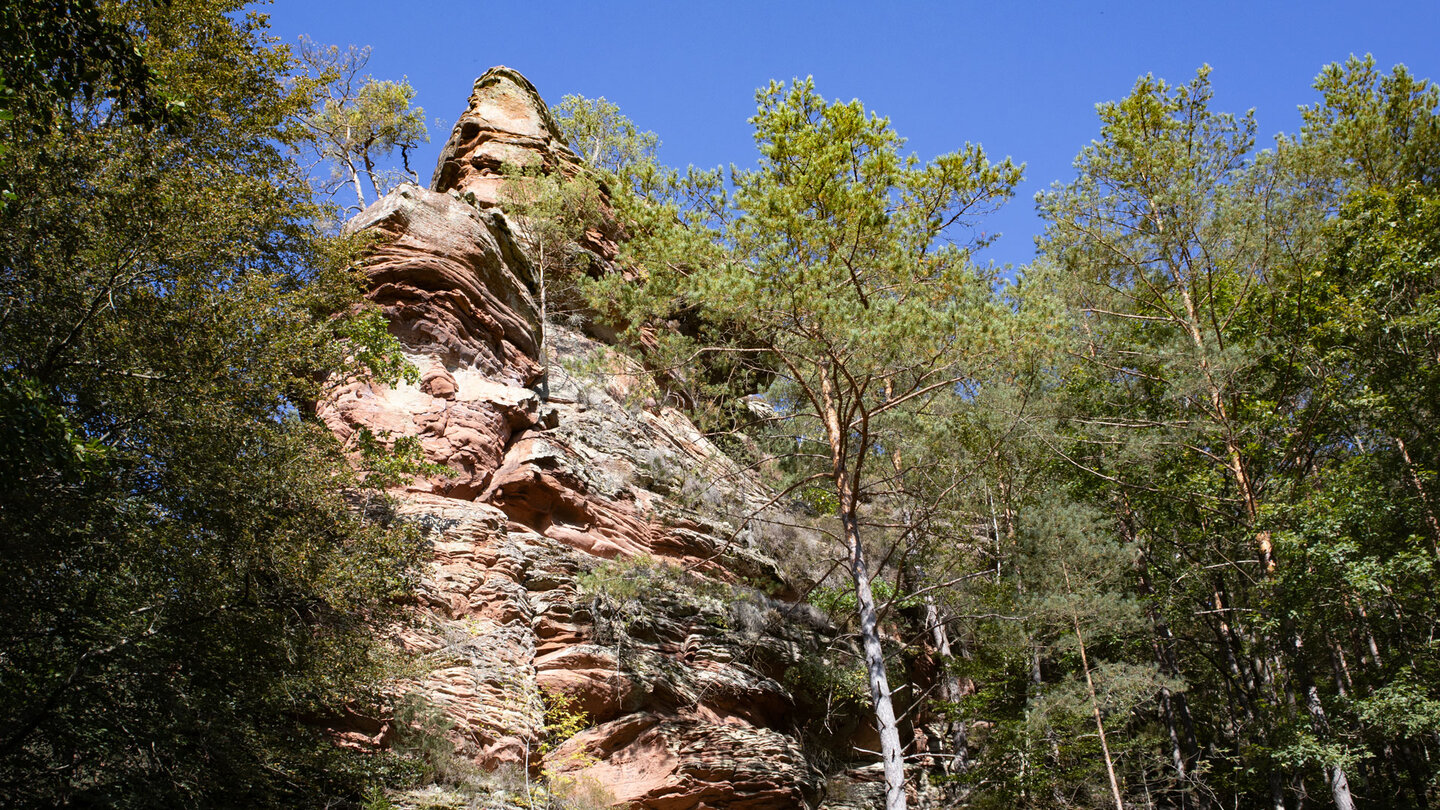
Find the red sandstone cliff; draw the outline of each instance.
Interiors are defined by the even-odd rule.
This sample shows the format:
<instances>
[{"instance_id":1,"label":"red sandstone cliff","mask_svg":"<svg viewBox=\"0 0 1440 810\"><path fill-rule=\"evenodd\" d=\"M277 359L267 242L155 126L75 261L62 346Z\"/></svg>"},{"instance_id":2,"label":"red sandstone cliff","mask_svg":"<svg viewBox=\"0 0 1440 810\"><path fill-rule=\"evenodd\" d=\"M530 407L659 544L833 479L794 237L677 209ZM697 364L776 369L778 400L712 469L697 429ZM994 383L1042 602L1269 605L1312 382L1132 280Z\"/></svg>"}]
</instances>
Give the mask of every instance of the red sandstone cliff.
<instances>
[{"instance_id":1,"label":"red sandstone cliff","mask_svg":"<svg viewBox=\"0 0 1440 810\"><path fill-rule=\"evenodd\" d=\"M555 355L545 402L532 388L541 376L529 266L496 204L501 164L540 161L551 171L578 171L535 89L517 72L497 67L481 77L440 158L430 189L402 185L350 223L383 237L367 264L370 291L423 377L420 383L387 388L358 382L337 386L319 414L343 440L365 427L384 437L417 436L428 458L448 471L397 493L400 514L422 526L434 552L417 599L422 620L402 640L422 661L417 690L444 714L458 757L480 774L495 772L486 804L460 787L437 787L411 798L417 806L505 806L503 796L531 796L546 779L555 793L644 808L776 808L871 806L878 786L848 759L850 735L863 727L864 706L837 710L832 696L814 693L836 633L814 610L763 595L786 591L763 525L744 518L768 499L764 486L734 465L677 410L657 406L642 377L619 353L556 324L548 331ZM586 728L563 742L545 716L546 700L584 711ZM814 730L824 725L839 745L818 742Z\"/></svg>"}]
</instances>

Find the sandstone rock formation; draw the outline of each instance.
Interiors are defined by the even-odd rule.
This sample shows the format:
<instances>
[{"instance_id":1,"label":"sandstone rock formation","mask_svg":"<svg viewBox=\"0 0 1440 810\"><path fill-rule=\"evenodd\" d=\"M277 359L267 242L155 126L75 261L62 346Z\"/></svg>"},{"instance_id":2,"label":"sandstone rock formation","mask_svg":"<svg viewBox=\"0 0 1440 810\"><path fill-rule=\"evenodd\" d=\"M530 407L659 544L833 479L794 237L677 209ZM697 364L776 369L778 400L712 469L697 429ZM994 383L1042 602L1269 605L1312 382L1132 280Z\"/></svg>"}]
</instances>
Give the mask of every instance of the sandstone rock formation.
<instances>
[{"instance_id":1,"label":"sandstone rock formation","mask_svg":"<svg viewBox=\"0 0 1440 810\"><path fill-rule=\"evenodd\" d=\"M549 326L552 362L544 401L533 388L546 372L537 360L537 314L528 267L495 200L501 164L537 161L553 171L577 170L537 92L519 73L498 67L482 76L442 155L430 189L404 185L368 208L350 227L375 232L381 240L367 264L371 299L382 308L420 375L420 383L386 387L359 380L336 385L318 411L342 440L365 428L384 440L412 435L446 474L416 480L396 494L399 514L423 528L432 554L416 600L421 619L401 640L423 663L417 689L444 714L458 756L482 770L519 773L527 791L546 778L554 790L586 788L614 805L653 808L788 808L866 805L869 777L809 737L826 700L804 676L826 669L836 632L816 610L766 594L789 596L761 524L749 518L770 498L762 484L729 460L677 410L660 406L641 373L615 351L563 326ZM850 755L846 735L864 730L863 710L828 715L841 758ZM557 713L589 727L563 740L555 739Z\"/></svg>"},{"instance_id":2,"label":"sandstone rock formation","mask_svg":"<svg viewBox=\"0 0 1440 810\"><path fill-rule=\"evenodd\" d=\"M473 194L484 208L498 205L502 168L506 164L522 166L540 164L548 170L573 174L579 168L579 159L563 142L546 106L535 87L518 72L502 66L490 69L476 81L467 109L457 122L441 154L431 181L431 189Z\"/></svg>"}]
</instances>

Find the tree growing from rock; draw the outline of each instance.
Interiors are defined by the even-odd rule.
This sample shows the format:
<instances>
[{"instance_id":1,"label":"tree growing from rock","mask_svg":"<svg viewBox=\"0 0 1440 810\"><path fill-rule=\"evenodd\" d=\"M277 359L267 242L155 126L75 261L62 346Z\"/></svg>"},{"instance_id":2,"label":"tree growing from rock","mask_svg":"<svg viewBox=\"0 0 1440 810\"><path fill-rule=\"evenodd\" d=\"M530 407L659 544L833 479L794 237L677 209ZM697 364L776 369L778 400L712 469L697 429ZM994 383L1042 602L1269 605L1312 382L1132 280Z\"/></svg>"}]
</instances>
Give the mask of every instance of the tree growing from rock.
<instances>
[{"instance_id":1,"label":"tree growing from rock","mask_svg":"<svg viewBox=\"0 0 1440 810\"><path fill-rule=\"evenodd\" d=\"M639 130L631 120L621 113L618 106L602 97L591 99L579 95L567 94L553 113L565 139L589 167L622 177L642 166L654 164L659 143L658 137L652 132Z\"/></svg>"},{"instance_id":2,"label":"tree growing from rock","mask_svg":"<svg viewBox=\"0 0 1440 810\"><path fill-rule=\"evenodd\" d=\"M534 287L539 299L539 349L541 364L548 369L548 324L556 312L553 304L558 303L561 311L576 311L584 305L577 286L591 263L591 254L582 245L586 232L599 224L603 215L602 191L596 181L583 173L572 177L553 171L545 171L540 167L507 167L507 176L499 194L502 207L515 224L514 234L525 252L534 273Z\"/></svg>"},{"instance_id":3,"label":"tree growing from rock","mask_svg":"<svg viewBox=\"0 0 1440 810\"><path fill-rule=\"evenodd\" d=\"M396 149L400 150L404 175L419 180L409 165L409 151L429 140L422 108L413 106L415 91L408 81L378 80L362 72L370 59L370 48L320 46L304 38L299 55L310 79L319 83L321 89L311 107L295 116L308 135L308 143L319 161L331 164L332 176L322 189L331 195L347 184L355 192L358 209L367 205L361 175L365 175L377 200L394 181L395 174L379 167Z\"/></svg>"}]
</instances>

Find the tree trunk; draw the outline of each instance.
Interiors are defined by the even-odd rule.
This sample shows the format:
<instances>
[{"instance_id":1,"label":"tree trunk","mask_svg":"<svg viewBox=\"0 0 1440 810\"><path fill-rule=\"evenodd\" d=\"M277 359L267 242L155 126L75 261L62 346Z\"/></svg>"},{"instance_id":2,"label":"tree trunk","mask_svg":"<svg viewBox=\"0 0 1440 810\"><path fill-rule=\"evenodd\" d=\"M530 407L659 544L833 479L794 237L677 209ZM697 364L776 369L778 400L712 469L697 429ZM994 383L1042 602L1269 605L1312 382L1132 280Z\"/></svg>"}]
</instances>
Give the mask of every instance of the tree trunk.
<instances>
[{"instance_id":1,"label":"tree trunk","mask_svg":"<svg viewBox=\"0 0 1440 810\"><path fill-rule=\"evenodd\" d=\"M867 675L880 743L886 786L886 810L906 810L906 801L903 756L878 626L878 613L870 581L870 574L860 533L858 515L858 494L852 486L847 463L847 431L842 427L840 409L830 375L821 370L821 411L831 452L831 478L836 490L839 514L849 557L849 565L857 598L857 613Z\"/></svg>"},{"instance_id":2,"label":"tree trunk","mask_svg":"<svg viewBox=\"0 0 1440 810\"><path fill-rule=\"evenodd\" d=\"M1120 790L1111 755L1096 692L1088 663L1087 653L1077 612L1072 610L1072 619L1089 698L1092 705L1093 715L1099 737L1110 786L1117 810L1125 810L1122 794ZM1067 589L1073 597L1074 592L1067 569L1062 565Z\"/></svg>"},{"instance_id":3,"label":"tree trunk","mask_svg":"<svg viewBox=\"0 0 1440 810\"><path fill-rule=\"evenodd\" d=\"M1189 789L1189 775L1198 756L1198 746L1186 698L1183 693L1174 693L1167 687L1161 687L1158 700L1166 725L1170 743L1172 764L1175 770L1181 810L1190 810L1192 799ZM1146 599L1152 630L1152 649L1160 672L1168 677L1180 678L1181 672L1174 651L1174 636L1156 603L1157 596L1149 569L1150 549L1146 544L1135 562L1140 592ZM1120 525L1127 541L1140 545L1132 509L1122 493L1122 518Z\"/></svg>"},{"instance_id":4,"label":"tree trunk","mask_svg":"<svg viewBox=\"0 0 1440 810\"><path fill-rule=\"evenodd\" d=\"M361 154L366 174L374 191L377 200L383 195L376 176L374 160L371 158L368 147L366 146Z\"/></svg>"},{"instance_id":5,"label":"tree trunk","mask_svg":"<svg viewBox=\"0 0 1440 810\"><path fill-rule=\"evenodd\" d=\"M1328 722L1319 693L1304 655L1303 641L1298 632L1292 632L1292 641L1296 662L1297 673L1303 681L1301 685L1305 693L1307 711L1319 732L1328 736ZM1345 770L1339 763L1325 765L1323 769L1337 810L1354 810L1355 806Z\"/></svg>"},{"instance_id":6,"label":"tree trunk","mask_svg":"<svg viewBox=\"0 0 1440 810\"><path fill-rule=\"evenodd\" d=\"M846 492L842 501L842 523L850 555L850 568L856 591L858 618L867 674L881 747L886 783L886 810L905 810L906 802L903 757L878 627L878 615L869 576L868 566L859 534L853 494Z\"/></svg>"},{"instance_id":7,"label":"tree trunk","mask_svg":"<svg viewBox=\"0 0 1440 810\"><path fill-rule=\"evenodd\" d=\"M547 259L544 244L539 244L538 249L538 257L537 268L539 295L539 359L542 366L542 373L548 391L548 303L545 268Z\"/></svg>"},{"instance_id":8,"label":"tree trunk","mask_svg":"<svg viewBox=\"0 0 1440 810\"><path fill-rule=\"evenodd\" d=\"M958 704L961 698L960 680L952 671L953 653L945 626L940 620L939 611L932 596L927 594L925 602L926 621L930 628L942 671L942 698L949 706L949 711L952 715L959 711ZM950 766L947 770L953 775L962 772L967 764L968 729L965 718L950 719L952 753Z\"/></svg>"},{"instance_id":9,"label":"tree trunk","mask_svg":"<svg viewBox=\"0 0 1440 810\"><path fill-rule=\"evenodd\" d=\"M1339 765L1325 767L1331 791L1337 810L1355 810L1355 806L1345 771Z\"/></svg>"},{"instance_id":10,"label":"tree trunk","mask_svg":"<svg viewBox=\"0 0 1440 810\"><path fill-rule=\"evenodd\" d=\"M1404 442L1400 437L1396 435L1395 440L1397 446L1401 453L1406 473L1419 498L1425 514L1427 524L1431 531L1432 547L1437 557L1440 557L1440 518L1438 518L1415 465Z\"/></svg>"},{"instance_id":11,"label":"tree trunk","mask_svg":"<svg viewBox=\"0 0 1440 810\"><path fill-rule=\"evenodd\" d=\"M351 184L357 196L357 200L359 207L363 210L366 204L364 195L358 172L352 161L347 160L345 164L348 170Z\"/></svg>"},{"instance_id":12,"label":"tree trunk","mask_svg":"<svg viewBox=\"0 0 1440 810\"><path fill-rule=\"evenodd\" d=\"M362 211L366 206L365 200L357 168L347 146L344 150L343 160L345 166L348 170L350 181L357 195L357 201ZM347 126L345 144L351 144L351 130Z\"/></svg>"},{"instance_id":13,"label":"tree trunk","mask_svg":"<svg viewBox=\"0 0 1440 810\"><path fill-rule=\"evenodd\" d=\"M1223 432L1229 470L1237 486L1252 529L1259 520L1259 503L1254 483L1249 474L1241 445L1235 434L1235 427L1225 397L1225 393L1211 366L1195 301L1186 281L1178 285L1186 316L1181 322L1189 334L1197 352L1197 366L1206 381L1212 419ZM1261 566L1266 575L1273 575L1276 570L1272 534L1267 530L1259 530L1255 535ZM1175 271L1176 278L1187 279L1189 274Z\"/></svg>"},{"instance_id":14,"label":"tree trunk","mask_svg":"<svg viewBox=\"0 0 1440 810\"><path fill-rule=\"evenodd\" d=\"M1282 777L1278 771L1272 770L1268 778L1271 799L1271 803L1273 810L1286 810L1286 806L1284 797Z\"/></svg>"}]
</instances>

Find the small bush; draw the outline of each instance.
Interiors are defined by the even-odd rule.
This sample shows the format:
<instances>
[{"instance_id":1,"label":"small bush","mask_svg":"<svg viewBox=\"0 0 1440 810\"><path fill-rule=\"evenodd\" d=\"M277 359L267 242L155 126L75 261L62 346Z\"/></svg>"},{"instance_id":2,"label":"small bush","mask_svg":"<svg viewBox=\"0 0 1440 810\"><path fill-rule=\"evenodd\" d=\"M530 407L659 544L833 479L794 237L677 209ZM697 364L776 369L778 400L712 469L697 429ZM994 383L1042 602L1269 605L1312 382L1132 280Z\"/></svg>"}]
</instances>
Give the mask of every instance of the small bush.
<instances>
[{"instance_id":1,"label":"small bush","mask_svg":"<svg viewBox=\"0 0 1440 810\"><path fill-rule=\"evenodd\" d=\"M543 696L545 707L545 739L540 748L542 753L550 752L583 730L591 726L591 718L588 713L578 707L575 698L562 692L544 691Z\"/></svg>"},{"instance_id":2,"label":"small bush","mask_svg":"<svg viewBox=\"0 0 1440 810\"><path fill-rule=\"evenodd\" d=\"M446 713L444 707L422 693L412 692L402 697L397 703L394 716L395 734L393 749L397 754L414 762L420 769L420 781L461 786L472 784L483 775L477 767L457 753L455 745L448 735L454 728L454 722Z\"/></svg>"},{"instance_id":3,"label":"small bush","mask_svg":"<svg viewBox=\"0 0 1440 810\"><path fill-rule=\"evenodd\" d=\"M648 555L636 556L608 561L576 577L580 593L605 599L618 603L624 603L686 585L691 576L678 566L654 558Z\"/></svg>"},{"instance_id":4,"label":"small bush","mask_svg":"<svg viewBox=\"0 0 1440 810\"><path fill-rule=\"evenodd\" d=\"M822 702L836 709L863 709L869 706L870 696L868 681L864 670L858 661L852 661L847 665L826 657L816 658L803 658L788 668L782 677L782 681L797 697L808 696L813 700Z\"/></svg>"}]
</instances>

